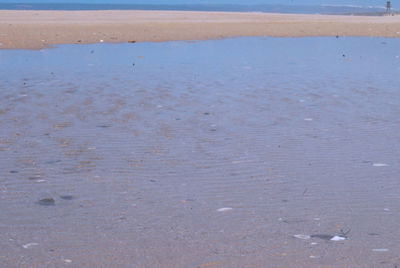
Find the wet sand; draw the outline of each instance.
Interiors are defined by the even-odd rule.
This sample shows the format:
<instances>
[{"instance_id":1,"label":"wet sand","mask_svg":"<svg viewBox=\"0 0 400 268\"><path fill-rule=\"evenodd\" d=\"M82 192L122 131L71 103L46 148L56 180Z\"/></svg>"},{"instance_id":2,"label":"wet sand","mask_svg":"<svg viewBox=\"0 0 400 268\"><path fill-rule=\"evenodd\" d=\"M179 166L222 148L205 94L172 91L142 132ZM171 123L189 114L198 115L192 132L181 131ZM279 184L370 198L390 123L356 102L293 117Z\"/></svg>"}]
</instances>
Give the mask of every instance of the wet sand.
<instances>
[{"instance_id":1,"label":"wet sand","mask_svg":"<svg viewBox=\"0 0 400 268\"><path fill-rule=\"evenodd\" d=\"M379 17L355 16L309 15L226 12L200 12L178 11L19 11L1 10L0 15L0 48L18 48L39 49L50 45L82 43L89 44L103 42L119 43L131 41L141 42L150 41L199 40L246 36L268 36L291 37L320 36L364 36L387 37L400 37L400 16L383 16Z\"/></svg>"},{"instance_id":2,"label":"wet sand","mask_svg":"<svg viewBox=\"0 0 400 268\"><path fill-rule=\"evenodd\" d=\"M0 74L8 73L0 78L0 266L5 267L392 267L399 266L400 174L399 70L400 66L399 39L357 38L240 38L217 41L148 43L112 45L66 45L46 50L0 50ZM316 235L346 235L345 241L327 241ZM306 235L304 240L293 236L300 234Z\"/></svg>"}]
</instances>

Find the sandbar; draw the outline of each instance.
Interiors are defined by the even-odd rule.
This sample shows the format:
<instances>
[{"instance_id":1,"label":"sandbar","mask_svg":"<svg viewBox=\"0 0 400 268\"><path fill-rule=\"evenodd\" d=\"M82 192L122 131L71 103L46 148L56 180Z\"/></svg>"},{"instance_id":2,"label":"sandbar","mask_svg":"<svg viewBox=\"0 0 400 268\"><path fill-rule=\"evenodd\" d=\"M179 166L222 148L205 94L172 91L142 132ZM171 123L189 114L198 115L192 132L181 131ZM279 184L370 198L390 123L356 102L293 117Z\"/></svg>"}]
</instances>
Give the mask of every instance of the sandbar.
<instances>
[{"instance_id":1,"label":"sandbar","mask_svg":"<svg viewBox=\"0 0 400 268\"><path fill-rule=\"evenodd\" d=\"M400 16L354 16L256 13L232 12L153 11L112 10L90 11L36 11L20 10L16 11L0 10L0 49L38 49L59 44L89 44L107 42L112 43L135 42L153 42L187 40L201 40L248 36L298 37L319 36L359 36L382 37L400 37Z\"/></svg>"}]
</instances>

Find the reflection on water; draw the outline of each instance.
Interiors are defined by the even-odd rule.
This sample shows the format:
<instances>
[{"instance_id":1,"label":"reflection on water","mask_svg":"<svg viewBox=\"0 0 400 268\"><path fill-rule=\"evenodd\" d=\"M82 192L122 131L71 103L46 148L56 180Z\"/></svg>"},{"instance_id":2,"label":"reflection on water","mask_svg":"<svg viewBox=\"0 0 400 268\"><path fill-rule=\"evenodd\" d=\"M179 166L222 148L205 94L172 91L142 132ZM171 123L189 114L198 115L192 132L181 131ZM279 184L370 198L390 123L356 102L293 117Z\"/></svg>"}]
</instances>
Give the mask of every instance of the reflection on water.
<instances>
[{"instance_id":1,"label":"reflection on water","mask_svg":"<svg viewBox=\"0 0 400 268\"><path fill-rule=\"evenodd\" d=\"M73 266L78 267L251 267L394 267L399 264L399 223L400 95L399 89L400 65L399 40L370 38L241 38L218 41L147 43L116 45L68 45L40 51L0 50L0 247L0 264L5 267Z\"/></svg>"}]
</instances>

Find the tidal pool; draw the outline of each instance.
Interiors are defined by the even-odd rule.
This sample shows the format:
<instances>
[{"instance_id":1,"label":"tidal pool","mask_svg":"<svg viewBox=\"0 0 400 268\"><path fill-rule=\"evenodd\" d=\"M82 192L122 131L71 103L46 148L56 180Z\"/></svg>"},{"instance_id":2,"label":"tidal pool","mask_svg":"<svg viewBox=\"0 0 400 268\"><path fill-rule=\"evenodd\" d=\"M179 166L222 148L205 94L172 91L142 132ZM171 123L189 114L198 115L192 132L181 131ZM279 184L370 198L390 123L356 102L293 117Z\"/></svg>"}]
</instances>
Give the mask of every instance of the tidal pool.
<instances>
[{"instance_id":1,"label":"tidal pool","mask_svg":"<svg viewBox=\"0 0 400 268\"><path fill-rule=\"evenodd\" d=\"M400 265L400 213L400 39L333 37L308 38L238 38L214 41L83 45L66 45L38 51L0 49L0 267L395 267Z\"/></svg>"}]
</instances>

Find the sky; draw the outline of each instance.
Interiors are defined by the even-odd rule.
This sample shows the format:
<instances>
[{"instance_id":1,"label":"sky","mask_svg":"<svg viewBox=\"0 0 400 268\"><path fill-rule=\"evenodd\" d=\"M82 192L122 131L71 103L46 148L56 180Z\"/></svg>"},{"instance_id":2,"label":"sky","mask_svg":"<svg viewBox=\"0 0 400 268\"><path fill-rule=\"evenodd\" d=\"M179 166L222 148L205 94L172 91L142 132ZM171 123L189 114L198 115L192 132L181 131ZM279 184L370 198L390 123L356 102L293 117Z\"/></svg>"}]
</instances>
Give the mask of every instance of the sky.
<instances>
[{"instance_id":1,"label":"sky","mask_svg":"<svg viewBox=\"0 0 400 268\"><path fill-rule=\"evenodd\" d=\"M97 4L101 3L110 4L214 4L246 4L244 5L253 4L279 4L302 5L318 5L322 4L333 5L345 5L368 6L386 6L386 0L0 0L0 3L90 3ZM391 0L393 7L400 8L400 0Z\"/></svg>"}]
</instances>

